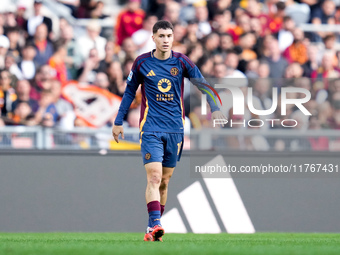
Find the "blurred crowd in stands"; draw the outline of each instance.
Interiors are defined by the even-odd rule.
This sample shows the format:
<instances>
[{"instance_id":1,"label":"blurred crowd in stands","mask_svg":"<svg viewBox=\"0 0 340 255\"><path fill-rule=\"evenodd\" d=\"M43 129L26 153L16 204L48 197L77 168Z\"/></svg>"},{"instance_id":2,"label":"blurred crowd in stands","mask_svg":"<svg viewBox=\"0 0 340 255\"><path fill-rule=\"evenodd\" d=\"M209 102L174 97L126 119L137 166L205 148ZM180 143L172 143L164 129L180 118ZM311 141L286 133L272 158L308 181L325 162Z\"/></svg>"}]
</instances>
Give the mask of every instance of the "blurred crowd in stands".
<instances>
[{"instance_id":1,"label":"blurred crowd in stands","mask_svg":"<svg viewBox=\"0 0 340 255\"><path fill-rule=\"evenodd\" d=\"M305 106L312 113L311 117L303 115L296 107L290 107L286 116L281 116L280 107L270 117L276 119L296 119L299 123L294 129L340 129L340 59L339 34L322 29L314 32L305 32L299 27L303 24L340 24L340 1L326 0L321 1L315 0L286 1L270 0L261 1L253 0L210 0L206 1L196 0L130 0L117 2L117 7L122 8L116 16L106 12L106 1L88 0L58 0L58 2L68 7L75 18L89 19L85 33L79 37L75 35L73 26L63 17L59 17L57 33L53 29L53 20L43 14L44 2L40 0L18 2L10 6L0 15L0 126L22 125L71 128L75 126L89 126L87 122L77 116L74 102L66 101L61 92L69 81L78 81L81 86L96 86L122 98L124 92L127 78L134 60L140 54L154 49L151 30L154 23L161 19L171 21L174 26L174 39L173 50L186 54L199 68L206 78L227 79L247 93L247 87L253 87L253 100L255 109L269 109L272 104L272 88L299 87L307 89L311 92L312 98ZM187 81L185 93L185 108L188 125L198 129L211 124L200 112L200 97ZM141 93L137 90L137 95L124 125L138 128ZM237 119L241 116L232 115L232 107L229 91L219 91L223 102L228 102L221 107L226 118ZM98 20L110 18L115 21L109 36L103 34ZM246 118L250 119L259 118L248 111ZM28 8L33 9L33 14L28 16L26 12ZM115 115L105 125L112 126ZM296 94L291 98L297 98L302 95Z\"/></svg>"}]
</instances>

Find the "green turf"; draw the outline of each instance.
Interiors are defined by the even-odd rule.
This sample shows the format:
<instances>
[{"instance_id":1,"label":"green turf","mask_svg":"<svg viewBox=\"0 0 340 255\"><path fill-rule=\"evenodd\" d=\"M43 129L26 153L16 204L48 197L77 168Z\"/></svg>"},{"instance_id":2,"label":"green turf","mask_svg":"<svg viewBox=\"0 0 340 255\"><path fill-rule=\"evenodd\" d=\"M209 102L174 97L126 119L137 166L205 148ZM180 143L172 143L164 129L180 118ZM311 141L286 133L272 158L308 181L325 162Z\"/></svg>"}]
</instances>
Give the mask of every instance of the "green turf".
<instances>
[{"instance_id":1,"label":"green turf","mask_svg":"<svg viewBox=\"0 0 340 255\"><path fill-rule=\"evenodd\" d=\"M247 255L256 254L263 255L268 254L272 255L279 254L340 254L340 234L324 234L268 233L246 234L219 234L213 235L191 234L166 234L163 243L157 242L142 242L143 234L138 233L38 233L0 233L0 254L42 255L84 255L125 254L123 255L136 254L140 255L149 254L178 254L182 255L193 254L242 254Z\"/></svg>"}]
</instances>

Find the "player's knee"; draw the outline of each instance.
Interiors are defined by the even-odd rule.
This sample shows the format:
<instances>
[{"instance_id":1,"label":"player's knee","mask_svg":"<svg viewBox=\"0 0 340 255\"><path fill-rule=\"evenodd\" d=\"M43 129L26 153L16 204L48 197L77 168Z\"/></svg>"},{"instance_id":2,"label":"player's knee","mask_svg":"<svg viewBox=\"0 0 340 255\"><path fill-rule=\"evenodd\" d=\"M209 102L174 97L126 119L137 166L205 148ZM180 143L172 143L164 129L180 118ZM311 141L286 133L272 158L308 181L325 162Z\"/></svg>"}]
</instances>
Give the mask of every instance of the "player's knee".
<instances>
[{"instance_id":1,"label":"player's knee","mask_svg":"<svg viewBox=\"0 0 340 255\"><path fill-rule=\"evenodd\" d=\"M161 182L161 176L159 174L155 173L154 173L150 175L149 178L149 184L153 186L160 186Z\"/></svg>"},{"instance_id":2,"label":"player's knee","mask_svg":"<svg viewBox=\"0 0 340 255\"><path fill-rule=\"evenodd\" d=\"M161 183L161 179L160 176L156 175L153 175L151 178L151 182L155 183L156 184L160 184Z\"/></svg>"}]
</instances>

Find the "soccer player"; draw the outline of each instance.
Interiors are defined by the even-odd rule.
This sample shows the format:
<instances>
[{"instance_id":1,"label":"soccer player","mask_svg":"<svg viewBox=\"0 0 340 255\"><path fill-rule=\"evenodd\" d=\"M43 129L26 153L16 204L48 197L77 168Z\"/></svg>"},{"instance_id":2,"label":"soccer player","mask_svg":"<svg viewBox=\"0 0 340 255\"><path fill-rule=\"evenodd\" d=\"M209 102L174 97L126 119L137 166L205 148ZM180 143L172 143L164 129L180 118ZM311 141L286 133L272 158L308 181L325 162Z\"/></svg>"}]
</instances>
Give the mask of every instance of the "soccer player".
<instances>
[{"instance_id":1,"label":"soccer player","mask_svg":"<svg viewBox=\"0 0 340 255\"><path fill-rule=\"evenodd\" d=\"M119 143L119 134L124 140L124 133L122 125L123 119L127 113L136 93L137 89L141 83L142 95L142 100L140 120L140 139L142 156L147 175L147 185L145 194L149 218L148 226L144 238L145 241L161 241L161 238L164 234L164 230L161 225L160 219L163 213L167 198L168 184L177 162L180 159L183 145L184 117L183 95L184 77L191 78L197 78L192 82L199 88L203 88L203 94L207 91L212 94L210 89L199 70L188 57L182 54L171 50L173 41L173 25L167 21L158 21L153 27L153 39L157 48L152 51L141 55L135 60L128 78L127 85L112 131L113 136L116 142ZM213 119L220 119L225 118L212 98L207 95L207 100L210 105Z\"/></svg>"}]
</instances>

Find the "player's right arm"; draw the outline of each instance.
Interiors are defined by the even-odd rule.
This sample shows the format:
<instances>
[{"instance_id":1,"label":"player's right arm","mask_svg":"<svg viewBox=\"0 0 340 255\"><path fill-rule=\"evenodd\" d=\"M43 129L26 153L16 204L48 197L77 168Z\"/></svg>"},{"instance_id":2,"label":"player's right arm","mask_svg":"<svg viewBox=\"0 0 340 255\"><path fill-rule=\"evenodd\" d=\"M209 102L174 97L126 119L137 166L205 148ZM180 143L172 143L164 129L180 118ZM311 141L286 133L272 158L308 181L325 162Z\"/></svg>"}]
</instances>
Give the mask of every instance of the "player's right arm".
<instances>
[{"instance_id":1,"label":"player's right arm","mask_svg":"<svg viewBox=\"0 0 340 255\"><path fill-rule=\"evenodd\" d=\"M129 109L131 104L135 97L136 93L136 91L141 83L141 81L137 67L138 58L137 58L134 63L131 71L127 79L127 85L122 99L118 113L113 126L112 129L112 134L114 138L117 143L119 142L119 134L121 134L123 140L124 138L124 132L122 124L123 124L123 120Z\"/></svg>"}]
</instances>

